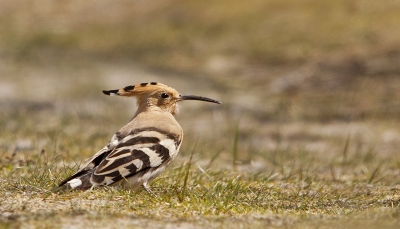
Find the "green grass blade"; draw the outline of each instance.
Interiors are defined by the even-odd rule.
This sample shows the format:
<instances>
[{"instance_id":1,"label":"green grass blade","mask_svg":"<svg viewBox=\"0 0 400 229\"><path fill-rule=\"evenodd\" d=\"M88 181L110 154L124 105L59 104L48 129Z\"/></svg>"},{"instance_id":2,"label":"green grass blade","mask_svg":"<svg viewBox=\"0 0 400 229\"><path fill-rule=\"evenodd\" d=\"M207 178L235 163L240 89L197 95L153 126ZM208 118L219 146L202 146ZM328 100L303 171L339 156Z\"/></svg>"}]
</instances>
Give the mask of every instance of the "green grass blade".
<instances>
[{"instance_id":1,"label":"green grass blade","mask_svg":"<svg viewBox=\"0 0 400 229\"><path fill-rule=\"evenodd\" d=\"M350 140L350 135L348 135L346 139L345 145L343 151L343 156L342 163L343 165L346 164L347 160L347 156Z\"/></svg>"},{"instance_id":2,"label":"green grass blade","mask_svg":"<svg viewBox=\"0 0 400 229\"><path fill-rule=\"evenodd\" d=\"M233 158L232 163L233 163L232 165L233 171L236 171L237 159L238 144L239 128L239 122L236 126L235 131L234 141L233 150Z\"/></svg>"},{"instance_id":3,"label":"green grass blade","mask_svg":"<svg viewBox=\"0 0 400 229\"><path fill-rule=\"evenodd\" d=\"M369 184L372 182L380 168L381 164L379 164L371 175L368 181L368 185Z\"/></svg>"},{"instance_id":4,"label":"green grass blade","mask_svg":"<svg viewBox=\"0 0 400 229\"><path fill-rule=\"evenodd\" d=\"M182 202L183 201L186 194L187 187L187 183L189 176L189 174L192 162L193 155L197 145L198 141L198 139L197 139L194 147L191 154L188 165L187 167L183 185L182 190L180 201Z\"/></svg>"}]
</instances>

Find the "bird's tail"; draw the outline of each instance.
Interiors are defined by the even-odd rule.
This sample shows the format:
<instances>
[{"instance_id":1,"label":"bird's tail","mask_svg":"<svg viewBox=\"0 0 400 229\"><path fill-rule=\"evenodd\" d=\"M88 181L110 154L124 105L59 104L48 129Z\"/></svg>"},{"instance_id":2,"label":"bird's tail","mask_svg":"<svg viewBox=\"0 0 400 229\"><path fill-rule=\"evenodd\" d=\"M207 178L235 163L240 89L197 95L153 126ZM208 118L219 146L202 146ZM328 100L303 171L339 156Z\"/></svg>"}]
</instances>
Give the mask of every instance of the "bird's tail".
<instances>
[{"instance_id":1,"label":"bird's tail","mask_svg":"<svg viewBox=\"0 0 400 229\"><path fill-rule=\"evenodd\" d=\"M72 177L68 178L64 181L57 187L52 190L54 192L66 192L72 190L81 190L83 191L91 188L93 185L90 180L92 174L94 170L94 169L88 171L82 175L77 177Z\"/></svg>"}]
</instances>

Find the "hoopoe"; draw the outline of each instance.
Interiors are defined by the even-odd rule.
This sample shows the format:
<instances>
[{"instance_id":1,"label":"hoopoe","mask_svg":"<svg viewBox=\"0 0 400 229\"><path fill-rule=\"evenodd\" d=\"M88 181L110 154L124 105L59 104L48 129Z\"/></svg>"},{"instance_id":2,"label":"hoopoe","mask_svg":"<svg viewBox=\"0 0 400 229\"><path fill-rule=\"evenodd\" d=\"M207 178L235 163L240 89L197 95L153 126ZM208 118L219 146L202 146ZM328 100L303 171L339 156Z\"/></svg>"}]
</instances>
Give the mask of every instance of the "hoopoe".
<instances>
[{"instance_id":1,"label":"hoopoe","mask_svg":"<svg viewBox=\"0 0 400 229\"><path fill-rule=\"evenodd\" d=\"M85 190L98 186L111 186L118 185L123 188L135 191L141 186L148 192L152 193L148 186L151 181L163 172L166 168L177 155L181 145L183 136L183 132L179 124L173 116L178 112L178 102L185 100L200 100L220 104L220 102L209 98L199 96L179 94L175 89L160 83L153 82L127 86L122 89L112 90L104 90L103 93L112 96L136 96L138 109L129 123L124 126L114 135L106 146L97 153L77 172L60 183L57 189L65 191L70 189Z\"/></svg>"}]
</instances>

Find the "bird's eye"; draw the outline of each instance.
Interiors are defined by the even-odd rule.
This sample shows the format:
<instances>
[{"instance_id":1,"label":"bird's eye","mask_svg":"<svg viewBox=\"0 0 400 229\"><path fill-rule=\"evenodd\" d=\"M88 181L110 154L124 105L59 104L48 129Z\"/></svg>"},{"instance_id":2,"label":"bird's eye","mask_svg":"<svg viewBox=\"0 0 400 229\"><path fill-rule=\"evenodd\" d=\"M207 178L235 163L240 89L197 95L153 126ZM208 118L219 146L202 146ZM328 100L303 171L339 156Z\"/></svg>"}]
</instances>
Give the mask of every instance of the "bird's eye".
<instances>
[{"instance_id":1,"label":"bird's eye","mask_svg":"<svg viewBox=\"0 0 400 229\"><path fill-rule=\"evenodd\" d=\"M163 98L167 98L168 96L168 94L166 93L162 93L161 96Z\"/></svg>"}]
</instances>

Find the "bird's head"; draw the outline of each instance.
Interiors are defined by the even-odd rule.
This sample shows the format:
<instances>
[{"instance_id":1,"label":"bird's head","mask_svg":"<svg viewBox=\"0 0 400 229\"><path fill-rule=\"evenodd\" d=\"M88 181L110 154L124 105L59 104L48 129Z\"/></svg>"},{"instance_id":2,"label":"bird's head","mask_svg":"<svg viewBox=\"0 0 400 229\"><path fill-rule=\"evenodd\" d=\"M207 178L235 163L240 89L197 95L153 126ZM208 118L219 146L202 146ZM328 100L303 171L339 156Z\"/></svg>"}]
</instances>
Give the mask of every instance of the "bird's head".
<instances>
[{"instance_id":1,"label":"bird's head","mask_svg":"<svg viewBox=\"0 0 400 229\"><path fill-rule=\"evenodd\" d=\"M157 111L164 111L169 112L174 115L178 112L178 107L177 102L185 100L198 100L220 104L220 102L209 98L199 96L191 95L184 95L180 94L174 89L166 85L160 83L152 82L150 83L142 83L140 84L127 86L121 89L111 90L103 90L104 94L112 96L118 95L119 96L135 96L137 99L138 107L138 111L150 110Z\"/></svg>"}]
</instances>

